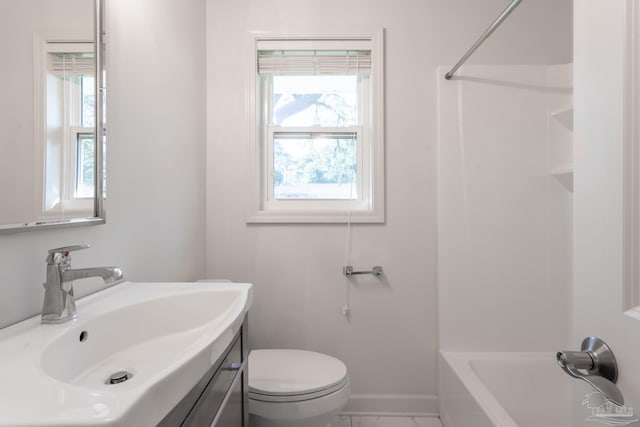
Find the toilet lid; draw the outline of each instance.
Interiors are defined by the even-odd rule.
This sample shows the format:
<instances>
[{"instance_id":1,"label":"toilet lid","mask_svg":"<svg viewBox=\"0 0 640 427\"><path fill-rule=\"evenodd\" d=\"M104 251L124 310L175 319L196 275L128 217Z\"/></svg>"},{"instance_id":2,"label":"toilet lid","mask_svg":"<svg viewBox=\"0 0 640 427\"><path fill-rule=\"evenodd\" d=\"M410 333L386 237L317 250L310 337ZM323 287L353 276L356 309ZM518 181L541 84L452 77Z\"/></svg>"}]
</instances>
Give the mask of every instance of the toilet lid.
<instances>
[{"instance_id":1,"label":"toilet lid","mask_svg":"<svg viewBox=\"0 0 640 427\"><path fill-rule=\"evenodd\" d=\"M319 353L301 350L252 350L249 356L249 372L248 379L250 392L254 393L274 396L283 395L295 395L313 393L334 387L344 382L347 375L347 369L343 362L333 357Z\"/></svg>"}]
</instances>

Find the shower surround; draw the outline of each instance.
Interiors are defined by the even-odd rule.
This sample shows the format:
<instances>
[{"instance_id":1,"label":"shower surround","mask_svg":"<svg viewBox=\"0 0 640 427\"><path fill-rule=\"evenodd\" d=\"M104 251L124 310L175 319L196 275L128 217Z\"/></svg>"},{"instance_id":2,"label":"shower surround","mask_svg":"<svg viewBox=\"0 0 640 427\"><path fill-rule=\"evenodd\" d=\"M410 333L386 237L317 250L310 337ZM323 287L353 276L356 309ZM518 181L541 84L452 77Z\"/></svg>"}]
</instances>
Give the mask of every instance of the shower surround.
<instances>
[{"instance_id":1,"label":"shower surround","mask_svg":"<svg viewBox=\"0 0 640 427\"><path fill-rule=\"evenodd\" d=\"M447 67L441 67L438 74L439 136L438 208L439 310L439 340L441 352L550 352L570 346L572 238L572 160L573 156L572 113L572 65L549 66L465 66L449 82L443 78ZM439 396L445 396L449 384L442 377L443 363L441 358Z\"/></svg>"}]
</instances>

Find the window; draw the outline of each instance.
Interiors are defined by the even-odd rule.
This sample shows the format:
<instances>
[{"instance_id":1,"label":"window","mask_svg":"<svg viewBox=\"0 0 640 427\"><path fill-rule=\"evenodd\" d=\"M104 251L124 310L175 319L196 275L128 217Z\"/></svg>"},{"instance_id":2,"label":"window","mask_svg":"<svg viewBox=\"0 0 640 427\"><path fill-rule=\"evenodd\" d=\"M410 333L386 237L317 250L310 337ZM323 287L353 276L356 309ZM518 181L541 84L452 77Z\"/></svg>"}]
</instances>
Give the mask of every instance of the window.
<instances>
[{"instance_id":1,"label":"window","mask_svg":"<svg viewBox=\"0 0 640 427\"><path fill-rule=\"evenodd\" d=\"M384 222L383 147L382 33L372 38L317 38L255 38L252 73L255 77L254 101L251 111L249 203L248 222L344 222L350 217L353 222Z\"/></svg>"},{"instance_id":2,"label":"window","mask_svg":"<svg viewBox=\"0 0 640 427\"><path fill-rule=\"evenodd\" d=\"M54 218L59 216L78 215L90 215L94 212L95 163L96 159L95 104L96 100L95 59L93 42L77 41L54 41L40 40L36 52L36 103L39 113L36 122L36 133L38 141L38 163L43 164L44 176L36 178L37 196L35 211L36 218Z\"/></svg>"},{"instance_id":3,"label":"window","mask_svg":"<svg viewBox=\"0 0 640 427\"><path fill-rule=\"evenodd\" d=\"M95 191L94 187L95 165L95 137L94 133L77 132L75 142L75 162L74 187L74 198L88 198L93 199Z\"/></svg>"},{"instance_id":4,"label":"window","mask_svg":"<svg viewBox=\"0 0 640 427\"><path fill-rule=\"evenodd\" d=\"M94 191L95 147L95 79L93 75L80 72L67 71L67 83L69 92L68 99L69 110L66 114L68 118L69 135L65 150L69 161L70 169L67 174L68 188L66 200L91 199L88 203L93 203Z\"/></svg>"}]
</instances>

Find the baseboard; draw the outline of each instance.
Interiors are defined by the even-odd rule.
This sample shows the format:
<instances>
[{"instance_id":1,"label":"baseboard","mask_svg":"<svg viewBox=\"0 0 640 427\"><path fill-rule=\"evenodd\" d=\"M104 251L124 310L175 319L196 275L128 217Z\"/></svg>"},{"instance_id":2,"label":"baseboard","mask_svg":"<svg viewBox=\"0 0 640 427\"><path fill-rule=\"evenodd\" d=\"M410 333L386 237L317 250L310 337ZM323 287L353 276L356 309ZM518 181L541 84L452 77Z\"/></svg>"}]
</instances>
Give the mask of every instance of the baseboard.
<instances>
[{"instance_id":1,"label":"baseboard","mask_svg":"<svg viewBox=\"0 0 640 427\"><path fill-rule=\"evenodd\" d=\"M443 425L444 426L454 426L453 422L450 419L448 415L444 413L440 413L440 416L441 422Z\"/></svg>"},{"instance_id":2,"label":"baseboard","mask_svg":"<svg viewBox=\"0 0 640 427\"><path fill-rule=\"evenodd\" d=\"M407 416L438 417L438 411L437 396L431 395L356 395L351 396L349 401L342 412L342 415L357 416Z\"/></svg>"}]
</instances>

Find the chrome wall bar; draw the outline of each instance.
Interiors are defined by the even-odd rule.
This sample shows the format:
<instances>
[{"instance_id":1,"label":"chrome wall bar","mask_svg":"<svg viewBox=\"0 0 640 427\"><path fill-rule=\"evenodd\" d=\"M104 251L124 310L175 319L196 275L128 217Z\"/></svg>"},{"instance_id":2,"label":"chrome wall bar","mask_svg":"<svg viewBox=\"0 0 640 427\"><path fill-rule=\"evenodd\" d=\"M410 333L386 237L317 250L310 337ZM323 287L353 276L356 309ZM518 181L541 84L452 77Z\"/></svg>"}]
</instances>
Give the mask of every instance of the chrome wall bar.
<instances>
[{"instance_id":1,"label":"chrome wall bar","mask_svg":"<svg viewBox=\"0 0 640 427\"><path fill-rule=\"evenodd\" d=\"M376 266L372 267L372 270L368 271L354 271L354 270L353 266L346 266L344 267L343 268L343 274L348 277L355 275L371 274L372 275L376 276L380 276L383 274L383 270L382 266Z\"/></svg>"},{"instance_id":2,"label":"chrome wall bar","mask_svg":"<svg viewBox=\"0 0 640 427\"><path fill-rule=\"evenodd\" d=\"M474 44L461 58L449 72L445 74L445 78L449 80L453 77L455 73L466 61L482 44L502 23L521 2L523 0L513 0L512 2L501 14L489 27Z\"/></svg>"}]
</instances>

